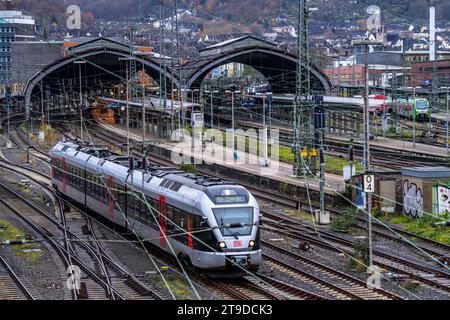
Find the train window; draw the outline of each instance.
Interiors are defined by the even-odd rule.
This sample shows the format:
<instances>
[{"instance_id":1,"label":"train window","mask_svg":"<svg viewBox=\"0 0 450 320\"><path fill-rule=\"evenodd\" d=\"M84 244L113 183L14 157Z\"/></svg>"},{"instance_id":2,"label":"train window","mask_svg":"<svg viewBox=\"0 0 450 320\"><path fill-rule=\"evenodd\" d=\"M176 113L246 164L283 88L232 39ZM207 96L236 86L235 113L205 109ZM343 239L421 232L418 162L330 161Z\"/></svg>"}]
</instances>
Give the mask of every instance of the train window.
<instances>
[{"instance_id":1,"label":"train window","mask_svg":"<svg viewBox=\"0 0 450 320\"><path fill-rule=\"evenodd\" d=\"M203 251L210 252L217 251L213 248L215 248L217 244L217 240L212 230L206 225L202 225L203 219L201 216L195 215L190 215L192 226L192 230L195 231L195 235L193 238L194 248Z\"/></svg>"},{"instance_id":2,"label":"train window","mask_svg":"<svg viewBox=\"0 0 450 320\"><path fill-rule=\"evenodd\" d=\"M141 216L145 217L146 211L146 201L141 199L139 199L139 208L140 216Z\"/></svg>"},{"instance_id":3,"label":"train window","mask_svg":"<svg viewBox=\"0 0 450 320\"><path fill-rule=\"evenodd\" d=\"M167 218L167 230L170 234L171 233L176 229L174 225L174 218L173 209L171 206L167 206L167 212L166 216Z\"/></svg>"},{"instance_id":4,"label":"train window","mask_svg":"<svg viewBox=\"0 0 450 320\"><path fill-rule=\"evenodd\" d=\"M212 210L214 214L218 225L223 227L220 228L221 232L224 236L232 236L239 235L237 236L249 235L251 234L253 219L253 207L240 207L238 208L217 208Z\"/></svg>"},{"instance_id":5,"label":"train window","mask_svg":"<svg viewBox=\"0 0 450 320\"><path fill-rule=\"evenodd\" d=\"M154 209L154 205L155 201L150 198L147 198L146 211L146 220L150 222L152 225L156 225L156 224L154 216L157 214L155 210ZM148 207L149 205L150 207L150 208Z\"/></svg>"}]
</instances>

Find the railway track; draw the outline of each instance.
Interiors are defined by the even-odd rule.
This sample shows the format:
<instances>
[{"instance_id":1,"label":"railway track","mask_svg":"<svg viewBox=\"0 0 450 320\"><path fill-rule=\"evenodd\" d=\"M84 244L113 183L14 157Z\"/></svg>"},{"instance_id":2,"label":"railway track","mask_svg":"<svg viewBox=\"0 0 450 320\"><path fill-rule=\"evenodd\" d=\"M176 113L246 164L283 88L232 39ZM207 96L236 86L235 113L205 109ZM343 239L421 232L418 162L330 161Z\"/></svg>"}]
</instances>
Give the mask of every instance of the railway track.
<instances>
[{"instance_id":1,"label":"railway track","mask_svg":"<svg viewBox=\"0 0 450 320\"><path fill-rule=\"evenodd\" d=\"M26 285L13 270L2 256L0 256L0 300L35 300L35 298L29 290Z\"/></svg>"},{"instance_id":2,"label":"railway track","mask_svg":"<svg viewBox=\"0 0 450 320\"><path fill-rule=\"evenodd\" d=\"M71 230L77 230L74 225L72 229L72 222L66 218L66 214L63 209L65 205L58 195L49 187L50 183L50 178L44 174L23 166L16 168L8 163L0 163L0 166L15 173L23 175L41 186L54 196L58 208L61 221L45 212L29 201L18 194L14 195L43 216L61 231L65 240L65 252L67 260L75 260L81 266L82 286L81 291L73 294L78 296L82 299L103 299L107 298L112 299L124 299L128 298L141 299L163 299L163 297L157 292L148 288L130 273L118 265L101 247L91 231L91 241L83 241L82 235L77 235ZM4 185L0 184L0 187L11 193L11 191ZM31 226L37 231L41 231L38 225ZM15 213L20 215L19 211L11 208ZM106 264L104 260L107 260L108 271L106 268ZM96 244L91 248L91 243ZM91 264L95 268L89 268ZM30 225L34 224L29 220ZM72 265L71 261L67 266ZM39 175L39 180L35 176Z\"/></svg>"},{"instance_id":3,"label":"railway track","mask_svg":"<svg viewBox=\"0 0 450 320\"><path fill-rule=\"evenodd\" d=\"M450 273L443 271L443 270L421 264L415 261L375 249L373 250L374 258L374 264L386 270L390 270L399 274L403 274L410 278L418 281L433 288L443 294L450 295ZM272 223L267 220L264 223L272 226L267 230L296 240L305 241L335 253L343 253L349 256L353 256L354 242L347 238L341 237L326 231L320 231L320 238L316 236L315 232L308 226L293 226L281 225L278 223Z\"/></svg>"},{"instance_id":4,"label":"railway track","mask_svg":"<svg viewBox=\"0 0 450 320\"><path fill-rule=\"evenodd\" d=\"M428 284L442 288L445 288L445 285L441 282L436 282L432 280L430 281L425 279L421 279ZM120 138L113 138L110 136L106 137L101 138L107 141L110 143L112 139L114 143L118 144L122 143ZM412 266L416 267L416 268L422 272L423 270L427 268L418 268L417 265L414 265L410 262L403 261L407 264L408 268ZM159 159L155 162L159 162L157 164L168 165L168 162L161 159ZM401 271L398 267L394 270L399 271L406 272L404 267ZM420 278L421 278L419 274L417 273L413 275L415 276L413 277ZM386 260L393 257L385 257ZM368 298L370 297L366 296L362 298ZM97 134L97 136L101 136L101 134ZM154 157L151 157L152 160L154 160ZM285 203L286 199L284 199ZM387 266L386 263L385 266ZM398 263L398 258L397 261Z\"/></svg>"},{"instance_id":5,"label":"railway track","mask_svg":"<svg viewBox=\"0 0 450 320\"><path fill-rule=\"evenodd\" d=\"M358 279L313 260L300 255L281 247L267 241L261 240L263 245L269 253L271 251L277 252L295 259L296 265L281 261L273 255L268 253L264 254L264 257L271 267L289 275L298 280L315 286L320 289L325 293L339 300L353 299L360 300L381 300L390 299L401 300L402 298L385 290L377 289L372 290L368 288L366 283ZM315 273L303 271L308 269L313 270ZM318 273L322 276L317 276ZM325 278L328 280L323 280Z\"/></svg>"},{"instance_id":6,"label":"railway track","mask_svg":"<svg viewBox=\"0 0 450 320\"><path fill-rule=\"evenodd\" d=\"M264 189L259 188L239 181L239 183L248 189L257 197L266 201L275 203L292 208L303 210L310 213L310 209L320 209L319 204L311 203L281 194L273 194ZM393 226L389 226L394 232L410 239L415 239L415 245L419 247L424 251L436 257L440 257L450 252L450 246L428 239ZM374 233L391 241L400 241L404 244L410 245L403 241L396 235L392 236L387 232L382 229L385 228L374 220ZM103 141L123 144L123 140L114 136L113 134L109 135L102 133L96 132L95 136ZM148 156L154 163L165 166L173 166L173 163L167 160L153 155ZM344 210L333 208L325 208L335 217L345 214ZM359 222L359 227L366 229L366 219L359 217L355 217ZM291 223L298 223L298 219L295 219L283 216L285 220ZM210 177L211 173L200 170L199 173L200 173ZM140 154L137 150L134 155L140 156ZM224 178L224 177L217 175L213 176L219 178ZM282 219L281 215L277 218Z\"/></svg>"}]
</instances>

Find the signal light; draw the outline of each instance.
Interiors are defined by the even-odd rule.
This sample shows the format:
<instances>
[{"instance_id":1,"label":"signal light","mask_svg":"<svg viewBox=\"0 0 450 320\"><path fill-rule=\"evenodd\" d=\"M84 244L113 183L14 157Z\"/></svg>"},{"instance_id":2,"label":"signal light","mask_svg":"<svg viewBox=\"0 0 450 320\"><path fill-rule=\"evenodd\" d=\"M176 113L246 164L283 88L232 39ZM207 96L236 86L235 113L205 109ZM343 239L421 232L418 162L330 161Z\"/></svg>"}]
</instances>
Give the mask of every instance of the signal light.
<instances>
[{"instance_id":1,"label":"signal light","mask_svg":"<svg viewBox=\"0 0 450 320\"><path fill-rule=\"evenodd\" d=\"M251 240L250 239L249 246L250 247L254 247L255 243L255 241Z\"/></svg>"},{"instance_id":2,"label":"signal light","mask_svg":"<svg viewBox=\"0 0 450 320\"><path fill-rule=\"evenodd\" d=\"M219 247L223 249L226 248L226 243L224 242L219 242Z\"/></svg>"}]
</instances>

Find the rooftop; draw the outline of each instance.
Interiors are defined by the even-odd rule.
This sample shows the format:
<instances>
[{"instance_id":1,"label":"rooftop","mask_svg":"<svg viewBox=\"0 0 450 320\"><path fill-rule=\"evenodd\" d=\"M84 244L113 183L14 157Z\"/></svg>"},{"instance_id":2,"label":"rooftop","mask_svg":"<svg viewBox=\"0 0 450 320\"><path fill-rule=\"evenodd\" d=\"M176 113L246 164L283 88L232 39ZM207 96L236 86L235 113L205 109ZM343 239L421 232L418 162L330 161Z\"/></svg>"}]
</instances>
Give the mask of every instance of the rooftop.
<instances>
[{"instance_id":1,"label":"rooftop","mask_svg":"<svg viewBox=\"0 0 450 320\"><path fill-rule=\"evenodd\" d=\"M450 178L450 168L448 167L413 167L409 168L402 168L402 175L407 176L419 178Z\"/></svg>"}]
</instances>

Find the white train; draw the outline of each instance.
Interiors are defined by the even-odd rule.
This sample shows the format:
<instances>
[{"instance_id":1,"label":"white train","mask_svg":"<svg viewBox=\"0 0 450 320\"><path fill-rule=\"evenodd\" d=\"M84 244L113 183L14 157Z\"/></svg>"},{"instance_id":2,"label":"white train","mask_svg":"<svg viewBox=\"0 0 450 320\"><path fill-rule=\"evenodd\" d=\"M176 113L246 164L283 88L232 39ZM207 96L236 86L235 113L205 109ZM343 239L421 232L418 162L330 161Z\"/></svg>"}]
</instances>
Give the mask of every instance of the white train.
<instances>
[{"instance_id":1,"label":"white train","mask_svg":"<svg viewBox=\"0 0 450 320\"><path fill-rule=\"evenodd\" d=\"M259 225L260 217L259 207L255 199L244 187L221 180L198 176L166 167L152 166L144 171L141 167L130 171L128 157L119 156L106 149L81 146L70 141L61 141L52 148L52 185L60 193L70 198L127 230L133 229L139 237L170 253L174 253L187 264L213 275L226 276L243 274L245 270L256 271L261 264L260 233Z\"/></svg>"}]
</instances>

